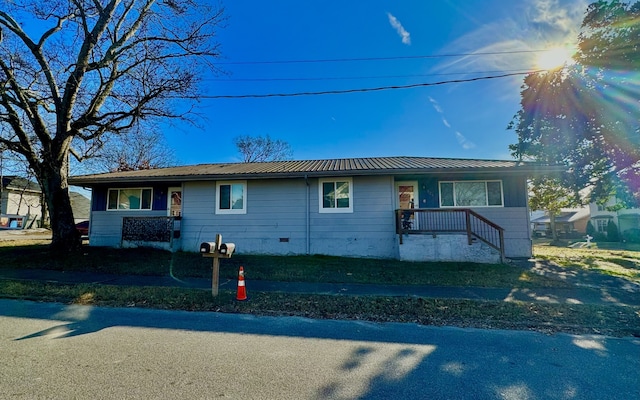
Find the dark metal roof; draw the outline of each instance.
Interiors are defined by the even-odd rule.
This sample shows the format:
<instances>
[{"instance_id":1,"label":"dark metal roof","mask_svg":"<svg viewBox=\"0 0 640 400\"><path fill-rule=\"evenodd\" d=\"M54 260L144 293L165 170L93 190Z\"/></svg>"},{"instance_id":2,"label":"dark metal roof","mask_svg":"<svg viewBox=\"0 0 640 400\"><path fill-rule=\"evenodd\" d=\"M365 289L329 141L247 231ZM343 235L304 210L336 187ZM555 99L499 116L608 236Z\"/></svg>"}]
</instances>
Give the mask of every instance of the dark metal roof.
<instances>
[{"instance_id":1,"label":"dark metal roof","mask_svg":"<svg viewBox=\"0 0 640 400\"><path fill-rule=\"evenodd\" d=\"M308 176L371 175L427 173L488 172L514 172L524 174L530 174L538 172L558 172L558 167L546 167L536 163L514 161L412 157L376 157L372 158L361 158L262 162L248 163L231 163L205 164L133 171L107 173L70 177L70 183L74 185L87 185L114 182L184 181L216 179L291 178Z\"/></svg>"}]
</instances>

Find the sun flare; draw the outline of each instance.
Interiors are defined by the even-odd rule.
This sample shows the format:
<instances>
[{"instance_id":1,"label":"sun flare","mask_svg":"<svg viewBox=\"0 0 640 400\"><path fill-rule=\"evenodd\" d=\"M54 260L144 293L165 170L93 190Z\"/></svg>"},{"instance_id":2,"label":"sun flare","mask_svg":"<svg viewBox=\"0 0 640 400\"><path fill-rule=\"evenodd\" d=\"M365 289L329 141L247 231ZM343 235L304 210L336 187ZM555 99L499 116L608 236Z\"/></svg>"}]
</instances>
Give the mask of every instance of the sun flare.
<instances>
[{"instance_id":1,"label":"sun flare","mask_svg":"<svg viewBox=\"0 0 640 400\"><path fill-rule=\"evenodd\" d=\"M539 54L536 63L537 68L545 70L551 70L556 69L573 62L572 58L573 50L569 48L565 47L553 47Z\"/></svg>"}]
</instances>

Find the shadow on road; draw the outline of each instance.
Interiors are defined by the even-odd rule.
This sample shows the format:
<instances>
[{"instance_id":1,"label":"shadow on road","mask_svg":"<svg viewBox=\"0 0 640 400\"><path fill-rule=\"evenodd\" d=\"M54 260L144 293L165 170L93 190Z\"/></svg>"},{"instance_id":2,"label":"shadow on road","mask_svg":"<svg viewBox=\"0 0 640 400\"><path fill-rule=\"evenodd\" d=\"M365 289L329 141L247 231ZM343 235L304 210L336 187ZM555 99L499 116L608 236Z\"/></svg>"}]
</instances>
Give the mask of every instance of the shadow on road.
<instances>
[{"instance_id":1,"label":"shadow on road","mask_svg":"<svg viewBox=\"0 0 640 400\"><path fill-rule=\"evenodd\" d=\"M333 371L319 381L314 399L446 398L473 399L482 398L495 399L581 398L586 399L631 398L640 395L637 391L640 366L640 341L599 336L545 335L533 332L489 331L475 329L441 328L408 324L306 319L297 317L258 317L247 315L124 308L108 308L6 300L0 300L0 317L36 319L50 322L50 327L9 340L14 343L35 340L73 340L77 336L99 334L104 330L118 327L197 332L240 336L236 339L226 339L230 345L244 342L248 335L266 343L279 343L284 347L290 338L324 342L328 352L335 355ZM269 353L269 345L259 351ZM302 359L309 355L298 354Z\"/></svg>"}]
</instances>

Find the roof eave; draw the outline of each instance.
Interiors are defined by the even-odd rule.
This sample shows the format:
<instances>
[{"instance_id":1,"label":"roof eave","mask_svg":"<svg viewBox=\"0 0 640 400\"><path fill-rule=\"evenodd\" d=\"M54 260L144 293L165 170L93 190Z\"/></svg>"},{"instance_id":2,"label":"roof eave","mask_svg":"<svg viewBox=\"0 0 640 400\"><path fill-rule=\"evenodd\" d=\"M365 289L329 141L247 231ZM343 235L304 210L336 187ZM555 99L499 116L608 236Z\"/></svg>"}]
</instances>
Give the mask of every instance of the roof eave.
<instances>
[{"instance_id":1,"label":"roof eave","mask_svg":"<svg viewBox=\"0 0 640 400\"><path fill-rule=\"evenodd\" d=\"M117 182L122 183L173 182L186 182L216 180L242 180L265 179L285 179L310 177L359 176L406 175L426 174L437 175L473 173L498 173L512 175L534 176L559 173L564 171L564 167L535 165L528 164L523 166L507 167L479 167L457 168L425 168L403 169L357 170L331 171L307 171L275 173L202 174L163 175L157 176L119 176L115 177L111 176L99 177L101 176L69 177L69 184L77 186L92 186Z\"/></svg>"}]
</instances>

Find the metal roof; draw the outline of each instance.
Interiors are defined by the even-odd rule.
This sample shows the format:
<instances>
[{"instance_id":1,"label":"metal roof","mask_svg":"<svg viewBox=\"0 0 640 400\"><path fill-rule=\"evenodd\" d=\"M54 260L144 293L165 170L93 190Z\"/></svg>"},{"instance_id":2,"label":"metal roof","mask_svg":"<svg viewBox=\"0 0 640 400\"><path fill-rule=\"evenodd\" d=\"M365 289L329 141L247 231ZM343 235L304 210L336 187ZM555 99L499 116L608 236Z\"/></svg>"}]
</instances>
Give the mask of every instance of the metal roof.
<instances>
[{"instance_id":1,"label":"metal roof","mask_svg":"<svg viewBox=\"0 0 640 400\"><path fill-rule=\"evenodd\" d=\"M70 185L88 185L113 182L185 181L220 179L290 178L297 177L310 177L329 176L431 173L478 172L513 172L525 174L540 172L557 172L559 168L545 166L536 163L515 161L441 158L411 157L403 156L399 157L386 157L310 160L239 163L204 164L122 172L116 172L70 177Z\"/></svg>"}]
</instances>

